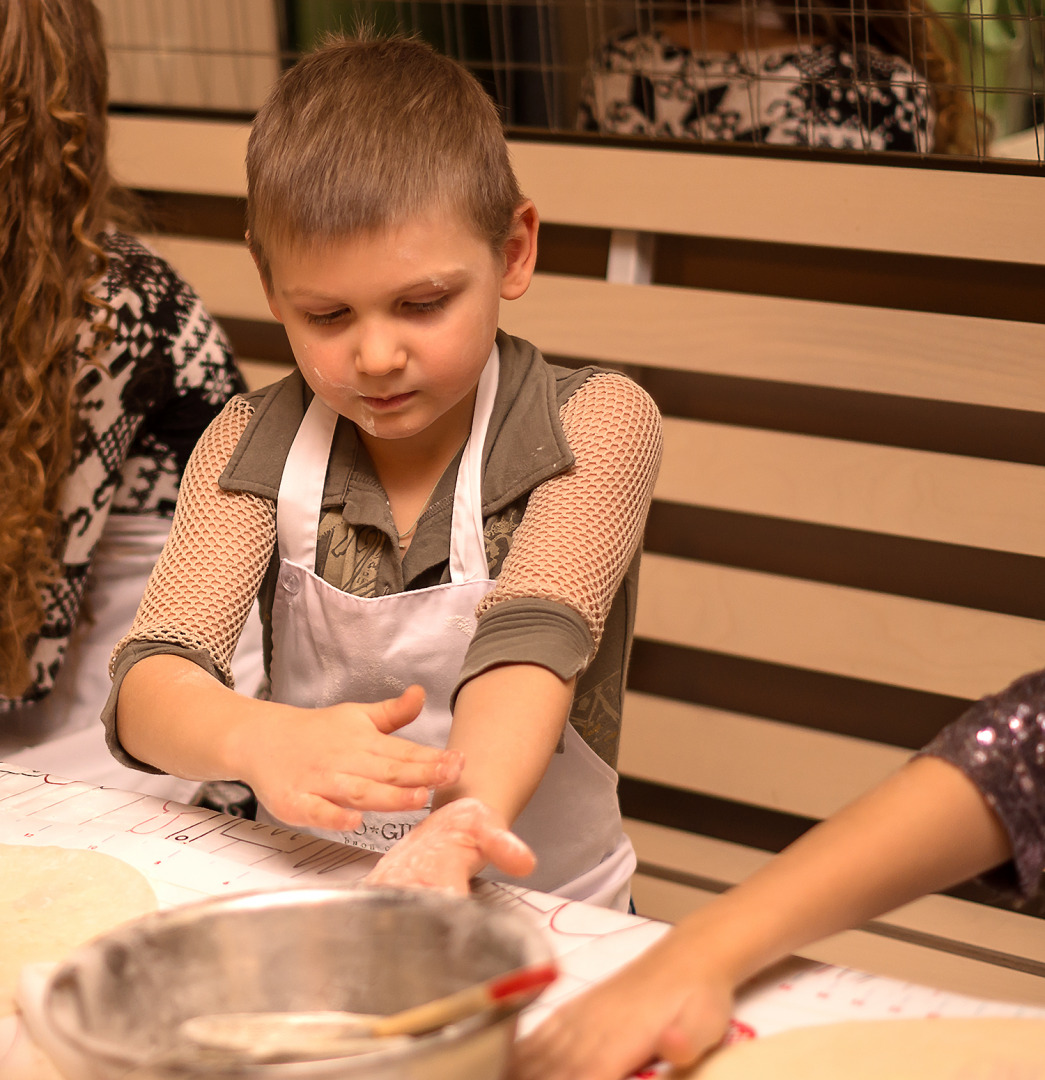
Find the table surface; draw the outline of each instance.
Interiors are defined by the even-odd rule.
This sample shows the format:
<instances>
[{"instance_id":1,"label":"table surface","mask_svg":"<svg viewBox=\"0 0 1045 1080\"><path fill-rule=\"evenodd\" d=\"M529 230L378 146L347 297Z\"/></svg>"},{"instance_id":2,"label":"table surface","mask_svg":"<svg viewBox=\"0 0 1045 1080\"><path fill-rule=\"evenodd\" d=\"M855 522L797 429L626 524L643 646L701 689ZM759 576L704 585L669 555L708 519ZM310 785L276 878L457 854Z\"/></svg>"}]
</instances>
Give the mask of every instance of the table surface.
<instances>
[{"instance_id":1,"label":"table surface","mask_svg":"<svg viewBox=\"0 0 1045 1080\"><path fill-rule=\"evenodd\" d=\"M291 886L351 884L362 879L377 858L370 853L311 836L119 789L100 788L0 762L0 843L46 845L98 850L120 858L140 870L152 884L161 909L215 895ZM762 1036L796 1027L850 1020L945 1016L972 1017L1008 1016L1045 1017L1044 1008L983 1000L848 969L793 959L777 967L750 986L738 1000L732 1027L742 1037ZM477 892L489 902L524 908L546 933L560 967L560 977L522 1016L521 1030L528 1030L561 1002L612 973L651 944L668 929L666 924L516 887L486 883ZM4 1075L5 1038L0 1032L0 1075Z\"/></svg>"}]
</instances>

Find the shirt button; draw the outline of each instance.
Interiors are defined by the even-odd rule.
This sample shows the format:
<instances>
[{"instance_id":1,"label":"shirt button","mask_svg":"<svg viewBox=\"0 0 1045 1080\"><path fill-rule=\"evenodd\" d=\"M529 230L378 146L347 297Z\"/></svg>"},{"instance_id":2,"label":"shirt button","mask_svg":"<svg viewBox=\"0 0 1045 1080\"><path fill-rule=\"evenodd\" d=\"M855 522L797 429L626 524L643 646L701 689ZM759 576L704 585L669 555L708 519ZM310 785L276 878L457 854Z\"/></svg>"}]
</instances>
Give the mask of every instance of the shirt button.
<instances>
[{"instance_id":1,"label":"shirt button","mask_svg":"<svg viewBox=\"0 0 1045 1080\"><path fill-rule=\"evenodd\" d=\"M279 576L279 584L285 591L293 595L299 591L300 586L300 582L296 575L292 572L288 570L282 570Z\"/></svg>"}]
</instances>

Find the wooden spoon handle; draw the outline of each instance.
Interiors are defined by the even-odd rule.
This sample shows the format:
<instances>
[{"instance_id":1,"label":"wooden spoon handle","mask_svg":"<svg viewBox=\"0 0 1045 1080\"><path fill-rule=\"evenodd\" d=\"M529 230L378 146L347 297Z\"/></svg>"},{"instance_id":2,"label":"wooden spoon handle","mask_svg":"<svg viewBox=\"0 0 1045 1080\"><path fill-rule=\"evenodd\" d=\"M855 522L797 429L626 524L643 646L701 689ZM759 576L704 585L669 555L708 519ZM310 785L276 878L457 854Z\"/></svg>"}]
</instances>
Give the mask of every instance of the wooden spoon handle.
<instances>
[{"instance_id":1,"label":"wooden spoon handle","mask_svg":"<svg viewBox=\"0 0 1045 1080\"><path fill-rule=\"evenodd\" d=\"M418 1034L436 1029L494 1006L509 1007L536 996L558 976L555 964L546 964L513 971L418 1006L375 1019L371 1030L373 1035L380 1037L403 1034Z\"/></svg>"}]
</instances>

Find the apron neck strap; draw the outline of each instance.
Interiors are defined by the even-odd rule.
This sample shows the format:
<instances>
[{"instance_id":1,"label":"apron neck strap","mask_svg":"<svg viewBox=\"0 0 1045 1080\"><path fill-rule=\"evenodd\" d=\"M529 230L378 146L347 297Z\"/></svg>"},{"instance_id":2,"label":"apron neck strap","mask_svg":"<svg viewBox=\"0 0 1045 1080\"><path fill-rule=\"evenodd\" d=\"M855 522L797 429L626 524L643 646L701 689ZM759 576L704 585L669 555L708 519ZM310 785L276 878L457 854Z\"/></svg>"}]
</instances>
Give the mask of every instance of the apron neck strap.
<instances>
[{"instance_id":1,"label":"apron neck strap","mask_svg":"<svg viewBox=\"0 0 1045 1080\"><path fill-rule=\"evenodd\" d=\"M489 576L482 517L482 459L487 431L499 380L499 350L495 343L478 382L470 434L464 449L458 472L454 501L450 551L450 573L452 582L487 580Z\"/></svg>"},{"instance_id":2,"label":"apron neck strap","mask_svg":"<svg viewBox=\"0 0 1045 1080\"><path fill-rule=\"evenodd\" d=\"M307 409L286 459L278 493L276 520L279 555L312 571L316 563L318 528L330 451L339 414L315 395Z\"/></svg>"}]
</instances>

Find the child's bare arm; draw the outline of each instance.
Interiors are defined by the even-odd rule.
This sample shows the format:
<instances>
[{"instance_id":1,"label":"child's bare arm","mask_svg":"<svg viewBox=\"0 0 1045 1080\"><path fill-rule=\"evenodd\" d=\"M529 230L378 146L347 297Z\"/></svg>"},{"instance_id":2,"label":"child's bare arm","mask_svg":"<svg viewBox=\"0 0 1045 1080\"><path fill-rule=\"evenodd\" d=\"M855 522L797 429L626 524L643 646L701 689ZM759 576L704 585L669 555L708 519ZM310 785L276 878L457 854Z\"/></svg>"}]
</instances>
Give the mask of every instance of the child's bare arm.
<instances>
[{"instance_id":1,"label":"child's bare arm","mask_svg":"<svg viewBox=\"0 0 1045 1080\"><path fill-rule=\"evenodd\" d=\"M423 808L430 790L457 781L461 768L460 754L421 746L390 734L417 716L425 697L420 687L411 687L398 698L366 705L349 703L318 709L304 709L246 697L232 691L186 658L160 654L140 661L124 677L117 705L117 730L122 747L137 759L183 777L200 780L238 779L248 783L268 810L289 825L346 831L358 826L363 809L391 811Z\"/></svg>"},{"instance_id":2,"label":"child's bare arm","mask_svg":"<svg viewBox=\"0 0 1045 1080\"><path fill-rule=\"evenodd\" d=\"M736 988L755 973L810 942L865 921L917 897L962 881L1003 861L1012 853L1008 836L976 786L951 764L934 758L919 758L865 796L809 832L750 878L685 919L652 948L611 979L569 1003L521 1043L513 1076L518 1080L618 1080L655 1056L686 1065L713 1047L724 1033Z\"/></svg>"},{"instance_id":3,"label":"child's bare arm","mask_svg":"<svg viewBox=\"0 0 1045 1080\"><path fill-rule=\"evenodd\" d=\"M510 824L525 807L541 780L561 736L572 703L575 680L563 680L545 667L529 664L507 664L492 669L467 682L459 692L448 747L462 751L468 762L457 785L439 794L436 805L466 796L480 799Z\"/></svg>"},{"instance_id":4,"label":"child's bare arm","mask_svg":"<svg viewBox=\"0 0 1045 1080\"><path fill-rule=\"evenodd\" d=\"M435 887L459 893L468 892L470 879L489 862L488 845L479 842L452 809L455 800L479 801L485 808L481 822L486 827L506 831L536 790L558 743L572 701L573 680L564 681L545 668L534 665L514 664L494 668L469 681L459 692L448 748L462 753L465 764L458 782L441 790L435 797L433 813L385 856L368 879L373 883ZM512 876L521 876L533 870L532 865L499 866ZM438 860L423 857L425 847L440 851Z\"/></svg>"}]
</instances>

